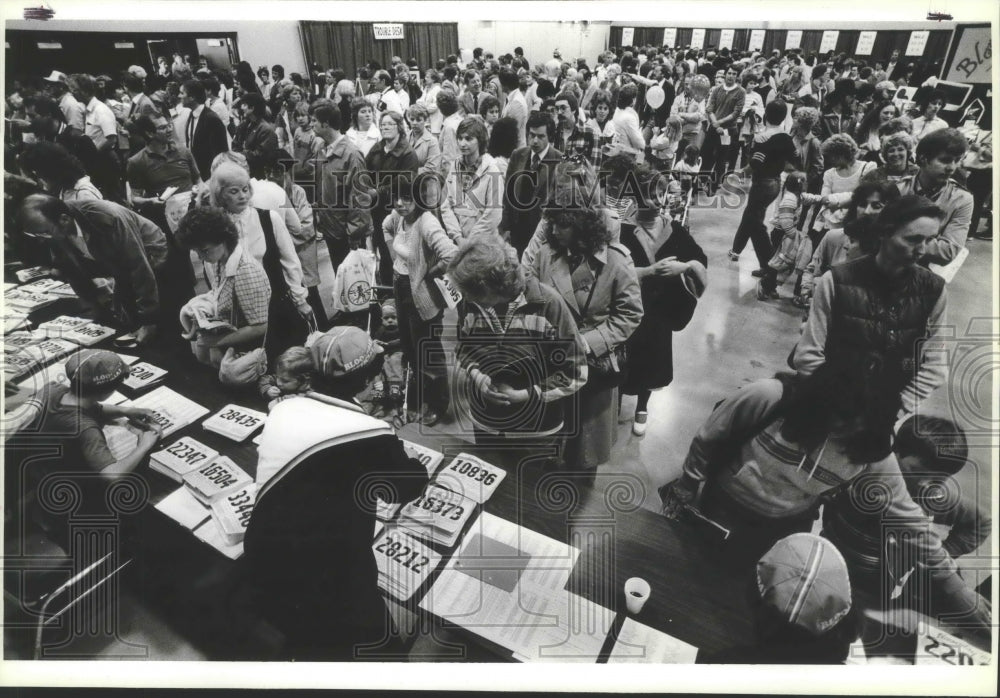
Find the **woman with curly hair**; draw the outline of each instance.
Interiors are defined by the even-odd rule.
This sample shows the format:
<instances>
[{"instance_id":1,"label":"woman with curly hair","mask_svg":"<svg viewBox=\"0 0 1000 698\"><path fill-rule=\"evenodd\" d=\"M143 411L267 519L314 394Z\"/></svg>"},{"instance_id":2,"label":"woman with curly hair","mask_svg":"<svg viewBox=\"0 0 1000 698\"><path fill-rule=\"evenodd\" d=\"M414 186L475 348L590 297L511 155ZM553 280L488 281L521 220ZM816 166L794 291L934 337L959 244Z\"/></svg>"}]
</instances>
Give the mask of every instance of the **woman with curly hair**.
<instances>
[{"instance_id":1,"label":"woman with curly hair","mask_svg":"<svg viewBox=\"0 0 1000 698\"><path fill-rule=\"evenodd\" d=\"M543 212L543 219L548 225L545 240L531 258L525 257L529 274L556 289L570 307L586 348L589 369L587 385L579 392L577 420L570 425L565 460L567 466L592 473L598 465L609 460L616 429L617 387L622 378L619 346L625 343L639 325L643 311L639 283L628 249L620 244L614 243L606 219L596 207L568 206L557 199Z\"/></svg>"},{"instance_id":2,"label":"woman with curly hair","mask_svg":"<svg viewBox=\"0 0 1000 698\"><path fill-rule=\"evenodd\" d=\"M867 171L875 169L875 163L857 161L858 147L852 137L846 134L834 134L822 143L822 151L824 160L828 168L824 173L821 194L822 209L814 224L814 231L809 232L814 248L827 230L840 227L851 199L851 194Z\"/></svg>"},{"instance_id":3,"label":"woman with curly hair","mask_svg":"<svg viewBox=\"0 0 1000 698\"><path fill-rule=\"evenodd\" d=\"M533 277L527 278L523 267L518 263L516 251L497 236L478 236L462 242L449 265L449 275L464 296L458 307L457 385L456 398L469 403L462 413L470 416L478 444L493 439L516 439L540 445L554 445L565 419L565 411L574 401L566 399L581 389L587 379L586 352L571 311L557 291Z\"/></svg>"},{"instance_id":4,"label":"woman with curly hair","mask_svg":"<svg viewBox=\"0 0 1000 698\"><path fill-rule=\"evenodd\" d=\"M488 134L492 132L493 126L500 117L500 102L496 97L490 94L484 94L480 100L478 115L484 121Z\"/></svg>"},{"instance_id":5,"label":"woman with curly hair","mask_svg":"<svg viewBox=\"0 0 1000 698\"><path fill-rule=\"evenodd\" d=\"M598 146L596 150L597 162L593 163L595 167L599 168L605 157L604 148L612 142L616 133L616 129L612 119L613 108L611 93L605 90L597 89L590 100L590 111L591 117L586 123L586 127L598 138Z\"/></svg>"},{"instance_id":6,"label":"woman with curly hair","mask_svg":"<svg viewBox=\"0 0 1000 698\"><path fill-rule=\"evenodd\" d=\"M868 161L878 161L881 145L879 134L879 127L891 120L900 116L899 108L891 101L877 102L868 112L859 124L855 135L861 154L861 159Z\"/></svg>"},{"instance_id":7,"label":"woman with curly hair","mask_svg":"<svg viewBox=\"0 0 1000 698\"><path fill-rule=\"evenodd\" d=\"M863 176L861 181L862 183L874 181L894 182L918 172L919 168L914 161L914 153L916 146L916 142L910 134L904 131L881 137L880 152L881 164Z\"/></svg>"},{"instance_id":8,"label":"woman with curly hair","mask_svg":"<svg viewBox=\"0 0 1000 698\"><path fill-rule=\"evenodd\" d=\"M103 195L92 182L80 160L59 144L46 141L40 141L27 146L19 159L21 170L28 177L41 183L45 190L65 202L74 201L103 200Z\"/></svg>"},{"instance_id":9,"label":"woman with curly hair","mask_svg":"<svg viewBox=\"0 0 1000 698\"><path fill-rule=\"evenodd\" d=\"M937 116L947 101L945 93L939 89L921 88L914 97L914 103L918 114L912 121L913 135L918 142L927 135L937 130L949 128L948 122Z\"/></svg>"}]
</instances>

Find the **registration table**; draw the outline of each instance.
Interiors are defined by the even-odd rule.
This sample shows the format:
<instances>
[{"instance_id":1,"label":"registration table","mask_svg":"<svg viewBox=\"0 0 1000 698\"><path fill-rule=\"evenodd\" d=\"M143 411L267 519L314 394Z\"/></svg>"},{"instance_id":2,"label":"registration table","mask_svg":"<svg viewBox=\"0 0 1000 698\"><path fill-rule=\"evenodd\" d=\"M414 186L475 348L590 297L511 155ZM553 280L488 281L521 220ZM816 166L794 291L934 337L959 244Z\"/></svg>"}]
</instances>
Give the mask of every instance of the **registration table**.
<instances>
[{"instance_id":1,"label":"registration table","mask_svg":"<svg viewBox=\"0 0 1000 698\"><path fill-rule=\"evenodd\" d=\"M385 571L389 563L430 569L416 589L399 589L398 579L381 581L404 642L409 661L627 661L692 662L696 650L713 651L752 641L752 571L730 568L717 544L690 523L669 521L639 506L646 496L643 482L631 473L600 473L589 481L578 474L551 471L542 455L515 444L483 449L460 437L408 424L398 435L424 449L425 461L437 474L436 481L413 504L383 509L373 537L373 551ZM270 660L281 644L254 610L254 587L236 550L211 544L155 507L181 487L159 464L143 463L136 471L144 484L147 504L132 522L138 542L124 585L127 591L213 660ZM190 439L227 458L251 477L256 476L257 450L251 436L237 442L203 426L206 418L230 407L267 411L255 390L235 391L222 388L211 369L197 363L189 353L160 343L137 349L114 349L110 338L95 346L139 355L139 361L167 372L158 383L205 408L204 416L166 437L156 450L171 449L178 460L192 454ZM630 577L641 577L651 585L650 597L638 615L626 613L623 587ZM71 301L63 301L31 316L34 324L74 311ZM438 527L418 544L405 545L424 516L437 521ZM121 391L134 400L158 388ZM255 436L261 432L241 414L240 418ZM453 497L464 486L466 499Z\"/></svg>"}]
</instances>

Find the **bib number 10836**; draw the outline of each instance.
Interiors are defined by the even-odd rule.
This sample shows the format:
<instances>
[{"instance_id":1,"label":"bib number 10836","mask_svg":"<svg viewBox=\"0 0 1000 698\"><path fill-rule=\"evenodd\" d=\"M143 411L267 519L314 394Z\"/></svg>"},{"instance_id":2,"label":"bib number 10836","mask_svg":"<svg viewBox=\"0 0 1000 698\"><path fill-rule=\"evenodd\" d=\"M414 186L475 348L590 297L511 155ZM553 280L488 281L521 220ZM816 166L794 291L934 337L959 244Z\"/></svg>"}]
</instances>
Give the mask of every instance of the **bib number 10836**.
<instances>
[{"instance_id":1,"label":"bib number 10836","mask_svg":"<svg viewBox=\"0 0 1000 698\"><path fill-rule=\"evenodd\" d=\"M490 464L472 455L461 453L436 477L436 482L441 486L459 493L479 504L485 503L502 481L506 474L504 470Z\"/></svg>"}]
</instances>

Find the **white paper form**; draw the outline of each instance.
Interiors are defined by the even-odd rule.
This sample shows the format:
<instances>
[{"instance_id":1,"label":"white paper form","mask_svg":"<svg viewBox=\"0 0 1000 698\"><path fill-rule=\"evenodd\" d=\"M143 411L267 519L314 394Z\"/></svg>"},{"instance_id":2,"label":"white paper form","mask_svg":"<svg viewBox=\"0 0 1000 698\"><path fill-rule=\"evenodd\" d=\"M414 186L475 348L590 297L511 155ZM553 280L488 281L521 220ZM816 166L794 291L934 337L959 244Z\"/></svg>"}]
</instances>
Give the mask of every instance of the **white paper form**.
<instances>
[{"instance_id":1,"label":"white paper form","mask_svg":"<svg viewBox=\"0 0 1000 698\"><path fill-rule=\"evenodd\" d=\"M166 437L208 414L209 409L185 397L165 386L161 386L132 401L132 405L136 407L143 407L153 411L156 420L163 430L163 436Z\"/></svg>"},{"instance_id":2,"label":"white paper form","mask_svg":"<svg viewBox=\"0 0 1000 698\"><path fill-rule=\"evenodd\" d=\"M669 664L694 664L698 652L698 648L626 617L607 663L646 663Z\"/></svg>"},{"instance_id":3,"label":"white paper form","mask_svg":"<svg viewBox=\"0 0 1000 698\"><path fill-rule=\"evenodd\" d=\"M514 652L516 657L524 661L596 661L615 614L565 590L565 586L579 555L579 550L485 512L472 525L460 547L421 602L421 607Z\"/></svg>"},{"instance_id":4,"label":"white paper form","mask_svg":"<svg viewBox=\"0 0 1000 698\"><path fill-rule=\"evenodd\" d=\"M158 503L155 508L179 523L187 529L193 530L210 518L210 509L197 500L185 486L181 486Z\"/></svg>"}]
</instances>

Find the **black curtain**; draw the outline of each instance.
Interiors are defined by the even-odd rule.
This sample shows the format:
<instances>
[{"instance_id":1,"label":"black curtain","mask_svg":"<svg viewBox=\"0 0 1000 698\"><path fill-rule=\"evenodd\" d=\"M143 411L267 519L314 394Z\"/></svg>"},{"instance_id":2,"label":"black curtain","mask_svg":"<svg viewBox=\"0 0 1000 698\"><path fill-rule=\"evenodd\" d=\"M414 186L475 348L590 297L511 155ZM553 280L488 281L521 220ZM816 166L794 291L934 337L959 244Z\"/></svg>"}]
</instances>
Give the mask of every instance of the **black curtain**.
<instances>
[{"instance_id":1,"label":"black curtain","mask_svg":"<svg viewBox=\"0 0 1000 698\"><path fill-rule=\"evenodd\" d=\"M641 47L645 45L659 47L663 46L664 28L652 27L635 27L634 32L633 39L630 45ZM610 31L609 40L609 46L615 48L621 48L623 31L624 27L618 26L613 26Z\"/></svg>"},{"instance_id":2,"label":"black curtain","mask_svg":"<svg viewBox=\"0 0 1000 698\"><path fill-rule=\"evenodd\" d=\"M300 32L307 60L310 64L316 63L325 69L336 67L343 69L349 77L355 76L358 68L373 60L385 67L389 65L393 56L398 56L405 61L414 57L422 68L430 67L438 60L459 52L457 23L404 23L404 38L400 40L375 40L371 23L345 22L301 21Z\"/></svg>"}]
</instances>

